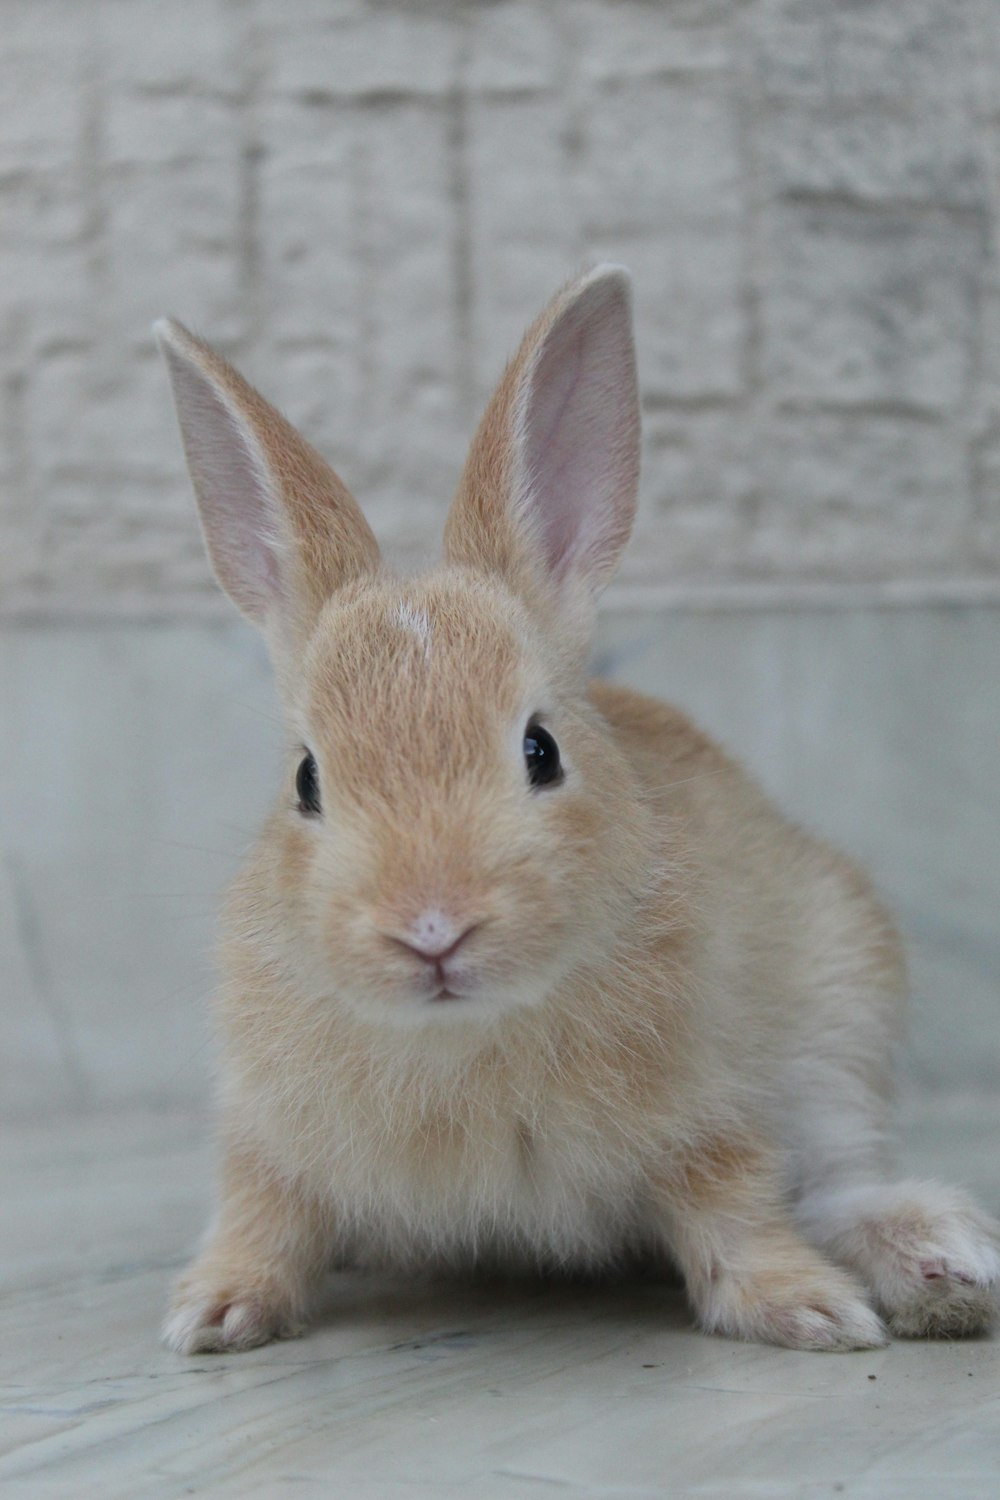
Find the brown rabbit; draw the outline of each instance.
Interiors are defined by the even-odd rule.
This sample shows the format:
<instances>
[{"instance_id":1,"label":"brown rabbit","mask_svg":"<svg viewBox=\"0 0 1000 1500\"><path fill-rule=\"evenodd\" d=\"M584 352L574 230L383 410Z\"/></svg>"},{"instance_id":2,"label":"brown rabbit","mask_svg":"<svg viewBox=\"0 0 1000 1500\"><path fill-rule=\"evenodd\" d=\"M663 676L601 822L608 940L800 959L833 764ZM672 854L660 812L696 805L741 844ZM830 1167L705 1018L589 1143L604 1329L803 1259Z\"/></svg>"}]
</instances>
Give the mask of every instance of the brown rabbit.
<instances>
[{"instance_id":1,"label":"brown rabbit","mask_svg":"<svg viewBox=\"0 0 1000 1500\"><path fill-rule=\"evenodd\" d=\"M564 288L529 331L481 422L446 525L443 565L415 580L389 574L359 508L330 468L226 362L174 322L158 324L209 550L222 586L268 638L288 719L288 762L278 802L227 906L219 1014L224 1041L221 1204L204 1251L177 1287L164 1335L179 1352L242 1349L299 1331L330 1260L358 1251L396 1265L487 1263L598 1268L650 1251L678 1263L704 1329L806 1349L856 1349L884 1343L885 1325L904 1336L972 1334L991 1321L999 1265L996 1226L958 1190L895 1180L886 1135L904 984L898 939L863 875L832 850L786 822L742 771L675 709L585 675L594 602L631 534L638 478L639 416L626 272L603 265Z\"/></svg>"}]
</instances>

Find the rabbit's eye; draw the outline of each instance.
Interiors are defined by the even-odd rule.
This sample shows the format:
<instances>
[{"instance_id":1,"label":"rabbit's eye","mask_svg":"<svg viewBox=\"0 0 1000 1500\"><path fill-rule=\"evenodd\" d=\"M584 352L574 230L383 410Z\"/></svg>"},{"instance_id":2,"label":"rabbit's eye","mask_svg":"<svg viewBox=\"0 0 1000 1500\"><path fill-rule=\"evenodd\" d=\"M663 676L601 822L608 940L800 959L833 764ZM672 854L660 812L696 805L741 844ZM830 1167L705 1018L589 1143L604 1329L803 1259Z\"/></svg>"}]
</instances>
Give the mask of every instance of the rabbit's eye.
<instances>
[{"instance_id":1,"label":"rabbit's eye","mask_svg":"<svg viewBox=\"0 0 1000 1500\"><path fill-rule=\"evenodd\" d=\"M562 780L563 775L558 746L552 735L540 725L531 722L526 730L523 745L525 761L532 787L537 788L554 784Z\"/></svg>"},{"instance_id":2,"label":"rabbit's eye","mask_svg":"<svg viewBox=\"0 0 1000 1500\"><path fill-rule=\"evenodd\" d=\"M298 809L304 816L315 816L321 813L318 770L314 757L308 751L298 767L296 778L296 789L299 800Z\"/></svg>"}]
</instances>

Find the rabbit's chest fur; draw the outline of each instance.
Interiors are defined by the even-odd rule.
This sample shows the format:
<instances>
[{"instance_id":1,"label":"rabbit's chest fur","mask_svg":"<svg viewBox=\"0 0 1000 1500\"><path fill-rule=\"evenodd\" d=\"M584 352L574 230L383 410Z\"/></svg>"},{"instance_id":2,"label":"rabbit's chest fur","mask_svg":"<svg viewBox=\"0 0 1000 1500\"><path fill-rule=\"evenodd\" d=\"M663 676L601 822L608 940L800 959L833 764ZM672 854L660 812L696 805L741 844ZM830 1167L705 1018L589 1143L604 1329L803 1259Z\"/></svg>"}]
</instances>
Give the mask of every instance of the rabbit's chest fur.
<instances>
[{"instance_id":1,"label":"rabbit's chest fur","mask_svg":"<svg viewBox=\"0 0 1000 1500\"><path fill-rule=\"evenodd\" d=\"M493 1118L472 1109L458 1122L446 1112L431 1111L408 1129L366 1132L367 1139L348 1148L355 1161L345 1172L343 1150L329 1172L337 1205L368 1251L397 1261L429 1254L447 1261L488 1260L594 1264L613 1258L634 1234L641 1203L641 1177L637 1163L619 1160L606 1135L582 1139L570 1112L555 1105L533 1126L512 1112Z\"/></svg>"},{"instance_id":2,"label":"rabbit's chest fur","mask_svg":"<svg viewBox=\"0 0 1000 1500\"><path fill-rule=\"evenodd\" d=\"M334 1067L309 1097L299 1085L293 1096L272 1091L267 1105L255 1089L257 1127L273 1157L329 1202L337 1237L346 1251L400 1265L415 1263L600 1266L644 1243L646 1166L654 1149L650 1105L637 1097L635 1077L625 1090L615 1068L591 1069L584 1087L570 1064L555 1073L543 1047L536 1058L483 1059L479 1065L429 1077L374 1064Z\"/></svg>"}]
</instances>

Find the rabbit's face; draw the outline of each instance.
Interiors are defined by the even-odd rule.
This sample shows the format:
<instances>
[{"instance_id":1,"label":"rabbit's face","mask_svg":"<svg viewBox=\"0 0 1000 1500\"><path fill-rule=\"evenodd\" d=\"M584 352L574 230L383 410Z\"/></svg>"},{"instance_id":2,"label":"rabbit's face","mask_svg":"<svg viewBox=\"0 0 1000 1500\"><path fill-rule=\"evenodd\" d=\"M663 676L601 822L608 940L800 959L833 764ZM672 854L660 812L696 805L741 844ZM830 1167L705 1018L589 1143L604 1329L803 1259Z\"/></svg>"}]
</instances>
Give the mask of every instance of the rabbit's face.
<instances>
[{"instance_id":1,"label":"rabbit's face","mask_svg":"<svg viewBox=\"0 0 1000 1500\"><path fill-rule=\"evenodd\" d=\"M629 778L598 722L580 704L579 692L560 691L558 659L547 660L526 609L501 585L453 569L408 585L372 579L342 592L324 611L307 654L296 749L284 801L286 870L300 907L303 954L320 983L367 1017L413 1023L495 1015L508 1007L537 1003L562 975L608 939L614 901L600 900L601 891L615 891L623 877L614 829L616 805ZM607 794L609 774L620 793Z\"/></svg>"},{"instance_id":2,"label":"rabbit's face","mask_svg":"<svg viewBox=\"0 0 1000 1500\"><path fill-rule=\"evenodd\" d=\"M541 1002L561 980L603 956L644 896L648 827L632 772L585 692L584 668L595 600L613 573L633 525L639 470L639 410L627 275L607 265L586 273L557 294L526 334L480 421L445 525L443 570L407 585L386 578L374 534L343 482L297 432L219 355L174 323L158 325L208 547L222 586L267 636L291 719L294 750L283 803L268 828L265 861L276 861L267 895L247 903L254 942L277 944L309 994L338 996L364 1016L411 1022L484 1018Z\"/></svg>"}]
</instances>

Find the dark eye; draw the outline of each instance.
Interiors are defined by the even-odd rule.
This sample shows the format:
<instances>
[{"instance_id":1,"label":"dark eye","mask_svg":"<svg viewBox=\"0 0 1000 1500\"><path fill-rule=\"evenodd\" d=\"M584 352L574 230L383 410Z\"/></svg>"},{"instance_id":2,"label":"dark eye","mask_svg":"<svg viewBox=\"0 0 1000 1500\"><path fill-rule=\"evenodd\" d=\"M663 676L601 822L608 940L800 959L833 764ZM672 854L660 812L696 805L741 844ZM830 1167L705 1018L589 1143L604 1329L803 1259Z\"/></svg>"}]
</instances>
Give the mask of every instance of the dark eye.
<instances>
[{"instance_id":1,"label":"dark eye","mask_svg":"<svg viewBox=\"0 0 1000 1500\"><path fill-rule=\"evenodd\" d=\"M299 798L298 809L304 816L319 815L321 811L318 770L315 759L308 751L298 767L296 778L296 790Z\"/></svg>"},{"instance_id":2,"label":"dark eye","mask_svg":"<svg viewBox=\"0 0 1000 1500\"><path fill-rule=\"evenodd\" d=\"M542 726L532 723L526 729L523 746L525 760L531 785L535 788L551 785L561 781L563 777L558 746L552 735Z\"/></svg>"}]
</instances>

